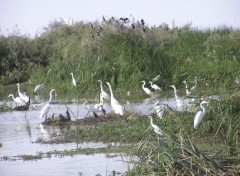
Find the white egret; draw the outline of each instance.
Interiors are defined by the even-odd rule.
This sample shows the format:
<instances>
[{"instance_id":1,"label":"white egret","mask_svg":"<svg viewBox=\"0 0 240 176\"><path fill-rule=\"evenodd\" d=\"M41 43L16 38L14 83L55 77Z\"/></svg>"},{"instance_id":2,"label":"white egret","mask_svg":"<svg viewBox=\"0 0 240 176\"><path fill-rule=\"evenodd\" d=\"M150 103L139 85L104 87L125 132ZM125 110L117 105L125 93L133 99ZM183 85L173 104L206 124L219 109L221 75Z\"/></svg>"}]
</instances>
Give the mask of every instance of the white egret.
<instances>
[{"instance_id":1,"label":"white egret","mask_svg":"<svg viewBox=\"0 0 240 176\"><path fill-rule=\"evenodd\" d=\"M190 95L190 91L188 90L188 86L186 81L184 79L183 83L185 84L186 91L186 95L189 96Z\"/></svg>"},{"instance_id":2,"label":"white egret","mask_svg":"<svg viewBox=\"0 0 240 176\"><path fill-rule=\"evenodd\" d=\"M154 77L152 81L154 82L159 80L160 79L160 75L157 75L155 78Z\"/></svg>"},{"instance_id":3,"label":"white egret","mask_svg":"<svg viewBox=\"0 0 240 176\"><path fill-rule=\"evenodd\" d=\"M152 127L153 128L155 133L162 136L163 135L163 131L155 124L153 122L152 116L148 116L149 119L150 117L150 123Z\"/></svg>"},{"instance_id":4,"label":"white egret","mask_svg":"<svg viewBox=\"0 0 240 176\"><path fill-rule=\"evenodd\" d=\"M45 88L45 84L40 84L42 85L37 85L34 90L34 93L41 90Z\"/></svg>"},{"instance_id":5,"label":"white egret","mask_svg":"<svg viewBox=\"0 0 240 176\"><path fill-rule=\"evenodd\" d=\"M115 113L118 114L123 115L123 107L122 106L114 96L113 93L111 86L109 82L105 82L108 84L110 90L111 96L111 105Z\"/></svg>"},{"instance_id":6,"label":"white egret","mask_svg":"<svg viewBox=\"0 0 240 176\"><path fill-rule=\"evenodd\" d=\"M40 118L43 118L45 115L45 121L47 119L47 115L49 111L50 107L51 102L52 104L53 94L55 93L55 89L51 89L50 94L50 96L49 100L46 105L45 105L41 111L40 116Z\"/></svg>"},{"instance_id":7,"label":"white egret","mask_svg":"<svg viewBox=\"0 0 240 176\"><path fill-rule=\"evenodd\" d=\"M17 104L18 107L18 104L22 104L25 105L26 104L25 101L23 101L20 97L16 97L16 99L13 94L11 94L7 97L12 97L12 98Z\"/></svg>"},{"instance_id":8,"label":"white egret","mask_svg":"<svg viewBox=\"0 0 240 176\"><path fill-rule=\"evenodd\" d=\"M100 80L96 81L100 83L100 85L101 93L104 99L109 100L110 100L110 97L108 93L104 91L102 84L102 81Z\"/></svg>"},{"instance_id":9,"label":"white egret","mask_svg":"<svg viewBox=\"0 0 240 176\"><path fill-rule=\"evenodd\" d=\"M74 77L73 73L69 73L72 75L72 83L76 88L76 81Z\"/></svg>"},{"instance_id":10,"label":"white egret","mask_svg":"<svg viewBox=\"0 0 240 176\"><path fill-rule=\"evenodd\" d=\"M55 89L51 89L50 93L50 97L48 102L51 104L52 103L53 95L56 91Z\"/></svg>"},{"instance_id":11,"label":"white egret","mask_svg":"<svg viewBox=\"0 0 240 176\"><path fill-rule=\"evenodd\" d=\"M177 105L178 109L179 108L183 107L183 99L182 101L179 97L178 99L177 92L175 85L171 85L170 87L172 87L174 89L174 93Z\"/></svg>"},{"instance_id":12,"label":"white egret","mask_svg":"<svg viewBox=\"0 0 240 176\"><path fill-rule=\"evenodd\" d=\"M159 100L158 99L154 106L155 111L157 115L161 120L165 111L165 105L162 107L160 104Z\"/></svg>"},{"instance_id":13,"label":"white egret","mask_svg":"<svg viewBox=\"0 0 240 176\"><path fill-rule=\"evenodd\" d=\"M160 90L162 89L158 86L159 85L154 84L150 81L149 82L151 86L155 91Z\"/></svg>"},{"instance_id":14,"label":"white egret","mask_svg":"<svg viewBox=\"0 0 240 176\"><path fill-rule=\"evenodd\" d=\"M20 98L24 101L25 101L24 98L25 100L25 95L24 97L23 93L21 93L20 89L20 85L21 84L17 83L18 89L18 93Z\"/></svg>"},{"instance_id":15,"label":"white egret","mask_svg":"<svg viewBox=\"0 0 240 176\"><path fill-rule=\"evenodd\" d=\"M40 115L40 119L41 118L45 117L45 121L47 119L47 115L49 111L50 107L50 102L47 102L47 103L43 108L41 111Z\"/></svg>"},{"instance_id":16,"label":"white egret","mask_svg":"<svg viewBox=\"0 0 240 176\"><path fill-rule=\"evenodd\" d=\"M203 111L198 111L196 115L195 114L194 123L194 128L197 128L202 120L205 114L206 109L205 108L203 105L209 103L206 101L202 101L200 104L200 106L202 110Z\"/></svg>"},{"instance_id":17,"label":"white egret","mask_svg":"<svg viewBox=\"0 0 240 176\"><path fill-rule=\"evenodd\" d=\"M151 95L152 93L150 89L146 87L144 87L146 83L145 81L140 81L143 83L142 88L146 94Z\"/></svg>"},{"instance_id":18,"label":"white egret","mask_svg":"<svg viewBox=\"0 0 240 176\"><path fill-rule=\"evenodd\" d=\"M29 103L28 102L30 103L30 98L31 97L27 96L26 92L23 92L24 98L25 103Z\"/></svg>"}]
</instances>

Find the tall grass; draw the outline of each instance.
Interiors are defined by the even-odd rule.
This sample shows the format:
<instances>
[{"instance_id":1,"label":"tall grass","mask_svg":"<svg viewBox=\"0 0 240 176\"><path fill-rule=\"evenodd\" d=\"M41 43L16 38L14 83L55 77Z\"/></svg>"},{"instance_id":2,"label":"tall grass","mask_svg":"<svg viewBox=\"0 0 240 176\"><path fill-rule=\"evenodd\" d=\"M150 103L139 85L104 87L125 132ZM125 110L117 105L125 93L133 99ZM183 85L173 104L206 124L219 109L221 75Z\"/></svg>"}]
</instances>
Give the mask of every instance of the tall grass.
<instances>
[{"instance_id":1,"label":"tall grass","mask_svg":"<svg viewBox=\"0 0 240 176\"><path fill-rule=\"evenodd\" d=\"M149 80L161 73L161 80L159 83L163 89L168 89L168 84L174 84L178 87L183 88L182 80L186 80L191 83L197 76L200 88L217 88L227 90L233 88L235 77L239 75L239 54L240 33L230 28L220 28L209 30L200 30L192 28L188 25L181 27L177 27L170 29L165 25L154 27L145 26L146 32L142 31L142 26L134 21L128 24L122 24L121 20L98 22L93 22L93 29L89 23L78 22L70 26L60 20L50 23L43 34L31 40L27 39L26 36L18 36L14 35L8 38L4 37L0 40L5 52L0 55L0 57L5 58L13 63L12 66L16 71L10 69L10 66L6 68L6 64L1 58L1 67L8 70L1 72L2 83L9 83L25 81L29 79L39 82L43 80L39 73L46 73L48 69L52 69L52 75L44 79L52 87L58 87L60 92L67 92L70 85L70 77L69 73L73 72L78 81L78 91L83 92L94 92L95 88L96 80L110 81L117 91L140 90L141 85L140 80ZM28 62L23 63L27 69L28 74L25 74L16 63L22 63L25 57ZM9 71L12 73L12 77L6 76ZM131 23L135 23L135 29L131 28Z\"/></svg>"},{"instance_id":2,"label":"tall grass","mask_svg":"<svg viewBox=\"0 0 240 176\"><path fill-rule=\"evenodd\" d=\"M175 175L222 175L226 174L233 175L237 173L237 167L229 169L228 166L221 163L211 157L200 150L193 144L189 138L185 139L184 138L181 133L177 135L169 135L167 134L163 137L155 136L157 137L150 136L142 140L139 144L138 149L135 154L138 156L138 161L136 161L134 167L127 175ZM154 137L156 139L150 139Z\"/></svg>"}]
</instances>

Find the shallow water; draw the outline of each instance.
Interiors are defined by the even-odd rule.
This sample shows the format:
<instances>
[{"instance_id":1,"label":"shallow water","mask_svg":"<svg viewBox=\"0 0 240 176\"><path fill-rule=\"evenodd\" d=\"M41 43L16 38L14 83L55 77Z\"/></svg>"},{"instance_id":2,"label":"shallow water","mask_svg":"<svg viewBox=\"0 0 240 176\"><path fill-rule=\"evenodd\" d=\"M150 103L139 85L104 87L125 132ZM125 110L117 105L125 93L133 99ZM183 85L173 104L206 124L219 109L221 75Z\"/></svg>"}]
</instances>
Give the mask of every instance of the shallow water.
<instances>
[{"instance_id":1,"label":"shallow water","mask_svg":"<svg viewBox=\"0 0 240 176\"><path fill-rule=\"evenodd\" d=\"M92 155L78 155L70 157L71 156L66 156L62 158L57 157L45 158L40 160L34 161L21 161L23 160L15 161L7 161L1 162L0 171L0 175L21 175L25 176L50 175L54 175L59 176L64 175L78 175L81 173L86 176L99 174L104 175L110 175L112 171L124 172L130 169L131 165L128 163L129 159L127 156L123 156L119 155L114 157L107 157L106 154L94 154Z\"/></svg>"},{"instance_id":2,"label":"shallow water","mask_svg":"<svg viewBox=\"0 0 240 176\"><path fill-rule=\"evenodd\" d=\"M98 148L106 147L111 144L101 143L81 143L77 145L76 143L56 144L49 144L35 143L39 138L43 138L44 140L53 139L57 133L59 135L70 128L74 128L74 126L66 126L62 127L58 126L51 126L45 127L40 123L45 119L39 119L41 109L40 104L32 104L32 109L26 112L20 111L16 111L0 113L0 143L2 143L2 147L0 149L0 159L4 156L14 157L14 156L26 154L27 155L35 155L39 152L47 152L56 150L60 151L65 150L76 149L77 147L86 148ZM79 155L71 157L67 156L61 158L56 156L49 158L44 158L40 160L28 161L16 160L18 161L0 161L0 175L77 175L82 172L85 175L94 175L99 174L104 175L109 174L114 170L123 173L127 171L131 166L127 161L129 161L128 156L120 154L114 157L109 157L105 154L96 154L92 155ZM127 97L125 103L121 102L125 109L137 112L139 114L144 115L148 115L154 112L154 103L158 100L160 100L162 104L167 104L171 107L175 108L176 104L174 99L160 99L159 96L135 100L127 100L131 97ZM65 115L67 109L66 106L70 109L70 114L73 120L76 118L85 118L88 112L81 104L52 104L48 116L51 116L54 112L56 115L61 114ZM112 109L109 103L105 102L104 108L108 114ZM8 101L8 105L15 107L15 105L12 101ZM42 101L41 97L37 98Z\"/></svg>"}]
</instances>

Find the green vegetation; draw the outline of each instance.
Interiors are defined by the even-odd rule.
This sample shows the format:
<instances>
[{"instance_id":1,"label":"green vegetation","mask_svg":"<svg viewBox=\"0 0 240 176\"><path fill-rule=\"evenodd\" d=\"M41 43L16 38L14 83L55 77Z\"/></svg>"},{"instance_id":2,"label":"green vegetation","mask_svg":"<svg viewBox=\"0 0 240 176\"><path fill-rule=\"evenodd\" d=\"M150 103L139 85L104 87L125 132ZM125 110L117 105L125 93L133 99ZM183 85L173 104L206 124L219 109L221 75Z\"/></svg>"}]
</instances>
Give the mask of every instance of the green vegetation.
<instances>
[{"instance_id":1,"label":"green vegetation","mask_svg":"<svg viewBox=\"0 0 240 176\"><path fill-rule=\"evenodd\" d=\"M149 80L161 73L161 88L166 89L169 84L174 84L178 87L183 87L182 81L187 80L191 83L196 76L198 79L198 86L204 88L216 88L216 92L220 89L224 91L231 89L235 86L234 79L239 76L240 32L232 29L224 27L208 30L200 30L192 28L188 25L181 27L176 27L171 29L165 24L155 27L146 27L146 32L143 31L141 25L136 23L134 30L131 26L131 22L123 25L119 19L114 21L94 22L92 29L90 24L81 22L76 23L70 26L61 21L56 21L50 24L40 36L36 36L34 39L18 34L10 34L8 37L0 36L0 79L2 84L10 84L18 82L24 82L30 79L34 86L43 82L49 87L56 87L59 93L66 93L71 87L71 78L70 73L73 72L78 82L78 92L90 93L95 91L96 80L100 79L104 81L109 81L117 91L139 90L141 85L140 81L144 79Z\"/></svg>"},{"instance_id":2,"label":"green vegetation","mask_svg":"<svg viewBox=\"0 0 240 176\"><path fill-rule=\"evenodd\" d=\"M188 138L184 139L181 133L177 135L168 135L166 134L162 137L158 137L154 139L151 139L152 137L147 138L142 140L135 154L139 157L139 161L136 161L134 168L128 172L128 175L147 175L151 174L156 175L220 175L225 174L232 175L237 175L240 171L238 167L240 159L230 160L230 163L228 158L224 158L219 160L217 151L213 152L210 154L206 154L206 152L203 152L192 143ZM228 166L231 165L231 167Z\"/></svg>"}]
</instances>

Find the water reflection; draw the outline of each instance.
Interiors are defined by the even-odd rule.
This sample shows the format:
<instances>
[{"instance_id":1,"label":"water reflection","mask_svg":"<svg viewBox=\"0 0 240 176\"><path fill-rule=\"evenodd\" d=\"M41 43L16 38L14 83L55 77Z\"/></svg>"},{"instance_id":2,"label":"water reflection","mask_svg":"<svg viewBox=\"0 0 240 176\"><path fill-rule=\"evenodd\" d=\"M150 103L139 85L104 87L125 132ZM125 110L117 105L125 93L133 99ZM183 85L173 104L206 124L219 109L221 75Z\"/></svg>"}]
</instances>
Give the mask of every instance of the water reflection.
<instances>
[{"instance_id":1,"label":"water reflection","mask_svg":"<svg viewBox=\"0 0 240 176\"><path fill-rule=\"evenodd\" d=\"M78 144L74 143L60 144L44 144L35 142L41 139L45 141L52 140L71 128L76 128L76 126L45 126L41 124L43 119L39 119L41 108L38 108L39 103L37 104L32 104L33 108L26 112L18 111L7 112L0 114L0 141L2 144L2 148L0 148L0 157L7 156L16 156L20 154L34 155L40 151L45 153L50 151L59 150L58 151L75 149L79 147L84 148L98 148L107 147L110 145L113 147L117 147L121 144L117 143L106 144L104 143L82 143ZM129 164L122 160L129 160L127 156L123 155L119 155L115 157L108 157L104 154L96 154L92 155L79 155L77 156L60 158L56 157L52 157L49 159L44 158L43 160L25 162L21 161L9 162L11 161L0 161L1 168L0 171L0 175L46 175L46 170L48 175L77 175L82 172L85 175L95 175L98 173L102 175L109 175L111 171L115 170L123 173L130 168ZM176 102L174 98L160 98L159 95L154 96L143 99L141 97L137 100L131 99L131 95L127 97L128 99L125 103L121 102L124 106L125 110L132 111L141 115L148 115L155 112L154 106L157 100L161 105L165 104L169 107L176 109ZM68 107L72 120L84 118L87 115L88 111L82 107L82 103L77 104L53 104L48 114L50 117L53 113L65 115L67 107ZM112 108L107 101L103 105L107 113L111 112ZM38 101L43 102L43 100L36 97L36 103ZM187 98L184 102L188 105L190 102ZM14 104L9 100L8 105L14 106ZM92 101L90 102L93 104L96 102ZM31 168L29 171L29 165Z\"/></svg>"},{"instance_id":2,"label":"water reflection","mask_svg":"<svg viewBox=\"0 0 240 176\"><path fill-rule=\"evenodd\" d=\"M112 172L115 171L123 173L131 169L132 165L129 163L130 159L124 155L118 155L114 154L114 157L108 157L104 154L94 154L92 155L79 155L71 157L67 156L63 158L56 157L46 158L40 160L28 162L29 161L13 161L15 162L7 161L1 162L0 175L22 175L26 176L41 175L63 176L70 175L94 175L98 174L105 175L111 175Z\"/></svg>"}]
</instances>

